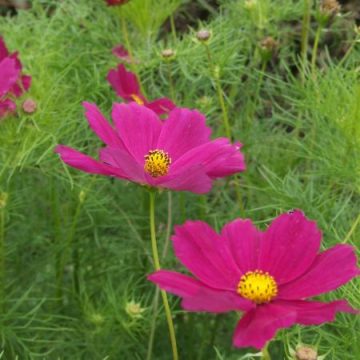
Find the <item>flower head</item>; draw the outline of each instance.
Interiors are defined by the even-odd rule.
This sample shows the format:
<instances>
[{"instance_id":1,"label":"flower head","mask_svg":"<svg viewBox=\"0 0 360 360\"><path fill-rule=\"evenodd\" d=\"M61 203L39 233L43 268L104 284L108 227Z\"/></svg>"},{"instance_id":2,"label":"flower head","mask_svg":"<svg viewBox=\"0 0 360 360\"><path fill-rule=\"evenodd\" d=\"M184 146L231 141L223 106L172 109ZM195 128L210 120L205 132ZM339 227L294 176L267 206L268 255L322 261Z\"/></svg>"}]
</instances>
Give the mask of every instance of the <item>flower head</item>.
<instances>
[{"instance_id":1,"label":"flower head","mask_svg":"<svg viewBox=\"0 0 360 360\"><path fill-rule=\"evenodd\" d=\"M127 71L123 64L119 64L117 68L110 70L108 74L107 79L118 96L128 102L134 101L140 105L143 105L148 108L152 110L159 115L167 113L175 108L175 104L171 100L167 98L161 98L151 102L148 101L141 92L140 86L138 81L136 75L130 71Z\"/></svg>"},{"instance_id":2,"label":"flower head","mask_svg":"<svg viewBox=\"0 0 360 360\"><path fill-rule=\"evenodd\" d=\"M198 41L202 42L206 42L210 39L212 35L211 31L210 31L206 29L201 29L196 33L196 37Z\"/></svg>"},{"instance_id":3,"label":"flower head","mask_svg":"<svg viewBox=\"0 0 360 360\"><path fill-rule=\"evenodd\" d=\"M29 89L31 82L31 77L27 75L22 75L22 66L17 53L10 54L2 37L0 37L0 118L5 116L10 113L14 112L16 109L16 105L12 99L19 97L26 91Z\"/></svg>"},{"instance_id":4,"label":"flower head","mask_svg":"<svg viewBox=\"0 0 360 360\"><path fill-rule=\"evenodd\" d=\"M120 45L116 45L112 50L112 54L116 56L118 58L126 63L130 64L133 63L138 63L138 61L133 59L128 51L123 45L119 44Z\"/></svg>"},{"instance_id":5,"label":"flower head","mask_svg":"<svg viewBox=\"0 0 360 360\"><path fill-rule=\"evenodd\" d=\"M173 271L161 270L150 275L148 279L163 289L181 297L183 308L189 311L202 311L218 313L232 311L245 311L237 325L233 339L233 344L238 347L251 346L260 349L275 336L278 329L289 327L296 323L304 325L315 325L334 320L337 311L356 312L344 299L327 303L307 299L336 289L359 274L353 247L346 245L337 245L326 251L320 253L321 233L314 222L307 219L300 210L282 215L275 219L265 232L259 231L250 220L237 219L225 225L219 235L209 225L200 221L189 221L175 229L175 234L172 238L176 256L195 277L190 277Z\"/></svg>"},{"instance_id":6,"label":"flower head","mask_svg":"<svg viewBox=\"0 0 360 360\"><path fill-rule=\"evenodd\" d=\"M241 144L232 145L227 138L210 139L211 131L205 124L205 117L200 113L193 110L176 108L169 115L168 119L164 122L150 109L133 102L129 104L115 104L112 113L115 129L110 125L94 104L84 103L87 118L92 129L107 146L99 151L99 161L68 147L60 145L56 149L64 162L73 167L89 173L112 176L156 188L162 188L199 193L207 193L211 188L213 179L227 176L245 170L244 157L240 151Z\"/></svg>"},{"instance_id":7,"label":"flower head","mask_svg":"<svg viewBox=\"0 0 360 360\"><path fill-rule=\"evenodd\" d=\"M110 6L118 6L126 4L129 0L106 0L107 5Z\"/></svg>"}]
</instances>

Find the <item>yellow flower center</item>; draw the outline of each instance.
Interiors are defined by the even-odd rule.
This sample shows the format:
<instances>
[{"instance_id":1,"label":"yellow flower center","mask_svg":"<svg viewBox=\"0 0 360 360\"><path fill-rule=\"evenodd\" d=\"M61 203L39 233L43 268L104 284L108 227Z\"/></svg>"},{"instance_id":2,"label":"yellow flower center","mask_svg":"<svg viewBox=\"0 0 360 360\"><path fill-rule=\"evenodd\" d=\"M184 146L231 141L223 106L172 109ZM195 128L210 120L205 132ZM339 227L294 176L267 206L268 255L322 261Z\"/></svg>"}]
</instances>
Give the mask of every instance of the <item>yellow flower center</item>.
<instances>
[{"instance_id":1,"label":"yellow flower center","mask_svg":"<svg viewBox=\"0 0 360 360\"><path fill-rule=\"evenodd\" d=\"M138 104L140 105L144 105L144 101L137 95L135 94L131 94L131 98Z\"/></svg>"},{"instance_id":2,"label":"yellow flower center","mask_svg":"<svg viewBox=\"0 0 360 360\"><path fill-rule=\"evenodd\" d=\"M162 150L156 149L155 150L151 150L146 156L145 154L145 159L144 170L154 178L166 175L168 173L170 164L171 164L171 159L168 154Z\"/></svg>"},{"instance_id":3,"label":"yellow flower center","mask_svg":"<svg viewBox=\"0 0 360 360\"><path fill-rule=\"evenodd\" d=\"M237 293L243 297L252 301L258 304L266 303L270 301L277 295L278 289L277 284L273 277L266 272L265 273L260 270L256 270L254 271L248 272L242 276L238 284L237 289Z\"/></svg>"}]
</instances>

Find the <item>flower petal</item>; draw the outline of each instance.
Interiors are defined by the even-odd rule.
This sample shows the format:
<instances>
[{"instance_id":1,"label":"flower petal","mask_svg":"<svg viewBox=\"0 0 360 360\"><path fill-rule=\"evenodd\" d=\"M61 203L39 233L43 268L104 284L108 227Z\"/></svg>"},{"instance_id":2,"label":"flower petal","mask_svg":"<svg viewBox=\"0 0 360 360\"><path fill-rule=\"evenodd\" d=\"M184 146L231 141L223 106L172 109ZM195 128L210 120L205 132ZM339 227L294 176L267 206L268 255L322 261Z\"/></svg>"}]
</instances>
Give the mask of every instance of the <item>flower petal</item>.
<instances>
[{"instance_id":1,"label":"flower petal","mask_svg":"<svg viewBox=\"0 0 360 360\"><path fill-rule=\"evenodd\" d=\"M306 273L291 282L285 284L280 287L278 297L282 299L296 299L307 298L331 291L351 280L353 277L358 276L360 272L356 265L357 261L354 249L352 246L339 244L325 251L318 255L313 263Z\"/></svg>"},{"instance_id":2,"label":"flower petal","mask_svg":"<svg viewBox=\"0 0 360 360\"><path fill-rule=\"evenodd\" d=\"M176 272L165 270L160 270L148 276L148 279L156 284L162 289L179 296L183 299L181 304L184 309L190 311L202 311L215 313L219 313L231 311L244 311L249 310L255 306L251 302L244 299L232 292L215 290L208 287L197 280L182 274Z\"/></svg>"},{"instance_id":3,"label":"flower petal","mask_svg":"<svg viewBox=\"0 0 360 360\"><path fill-rule=\"evenodd\" d=\"M168 119L164 123L158 142L157 147L169 153L173 163L182 155L193 148L209 141L211 132L211 129L206 126L205 121L205 117L199 112L183 108L175 108L169 115Z\"/></svg>"},{"instance_id":4,"label":"flower petal","mask_svg":"<svg viewBox=\"0 0 360 360\"><path fill-rule=\"evenodd\" d=\"M101 161L121 171L128 179L142 184L146 183L144 171L143 169L128 152L118 148L107 147L100 150L100 157Z\"/></svg>"},{"instance_id":5,"label":"flower petal","mask_svg":"<svg viewBox=\"0 0 360 360\"><path fill-rule=\"evenodd\" d=\"M13 101L9 99L4 99L6 100L0 100L0 119L10 114L14 113L16 109L16 105Z\"/></svg>"},{"instance_id":6,"label":"flower petal","mask_svg":"<svg viewBox=\"0 0 360 360\"><path fill-rule=\"evenodd\" d=\"M117 147L124 149L124 145L117 134L114 128L110 125L106 119L99 110L95 104L87 103L89 102L84 102L83 105L86 111L85 114L91 128L104 143L110 146Z\"/></svg>"},{"instance_id":7,"label":"flower petal","mask_svg":"<svg viewBox=\"0 0 360 360\"><path fill-rule=\"evenodd\" d=\"M264 234L260 251L259 268L264 271L268 271L276 280L279 285L290 281L300 276L307 270L314 260L320 247L321 237L321 232L317 227L315 222L307 219L301 211L298 210L291 213L284 214L275 219Z\"/></svg>"},{"instance_id":8,"label":"flower petal","mask_svg":"<svg viewBox=\"0 0 360 360\"><path fill-rule=\"evenodd\" d=\"M115 92L120 97L127 101L134 101L132 95L136 95L143 100L144 99L141 93L139 84L136 75L130 71L127 71L123 64L119 64L117 68L110 70L107 76L107 79Z\"/></svg>"},{"instance_id":9,"label":"flower petal","mask_svg":"<svg viewBox=\"0 0 360 360\"><path fill-rule=\"evenodd\" d=\"M221 235L228 244L230 250L241 272L244 273L258 269L258 255L260 244L262 237L262 232L257 229L249 219L244 220L242 219L237 219L223 226Z\"/></svg>"},{"instance_id":10,"label":"flower petal","mask_svg":"<svg viewBox=\"0 0 360 360\"><path fill-rule=\"evenodd\" d=\"M318 325L323 323L328 322L334 321L337 312L346 312L355 314L360 312L352 308L346 300L340 300L327 303L316 301L305 301L301 300L295 301L282 301L280 300L276 302L290 309L296 311L297 315L296 323L304 325Z\"/></svg>"},{"instance_id":11,"label":"flower petal","mask_svg":"<svg viewBox=\"0 0 360 360\"><path fill-rule=\"evenodd\" d=\"M224 138L220 138L201 145L192 149L179 158L173 165L174 170L193 164L202 164L204 167L207 174L212 178L216 178L228 176L241 171L245 170L245 164L243 155L239 150L239 146L230 144L229 140Z\"/></svg>"},{"instance_id":12,"label":"flower petal","mask_svg":"<svg viewBox=\"0 0 360 360\"><path fill-rule=\"evenodd\" d=\"M233 344L237 347L253 347L261 350L267 342L271 340L279 329L290 327L296 322L296 311L290 308L274 303L259 306L255 309L251 310L244 315L238 323L233 338Z\"/></svg>"},{"instance_id":13,"label":"flower petal","mask_svg":"<svg viewBox=\"0 0 360 360\"><path fill-rule=\"evenodd\" d=\"M156 114L161 115L165 113L168 113L176 107L174 103L169 99L164 97L153 101L146 104L146 107L154 111Z\"/></svg>"},{"instance_id":14,"label":"flower petal","mask_svg":"<svg viewBox=\"0 0 360 360\"><path fill-rule=\"evenodd\" d=\"M112 115L118 134L129 153L134 157L141 166L143 166L145 161L144 157L147 155L150 150L155 150L161 129L162 123L155 113L143 106L133 103L128 104L116 104L113 106Z\"/></svg>"},{"instance_id":15,"label":"flower petal","mask_svg":"<svg viewBox=\"0 0 360 360\"><path fill-rule=\"evenodd\" d=\"M186 267L203 283L210 287L223 290L227 290L235 292L236 288L241 276L240 272L223 238L212 229L207 223L200 221L187 221L184 225L175 227L175 233L172 237L173 244L176 255L183 264Z\"/></svg>"},{"instance_id":16,"label":"flower petal","mask_svg":"<svg viewBox=\"0 0 360 360\"><path fill-rule=\"evenodd\" d=\"M149 176L147 176L149 184L153 186L159 187L166 188L178 191L187 191L199 194L203 194L211 191L212 181L207 175L204 171L203 166L198 165L185 168L180 171L175 172L171 172L166 176L158 178L152 178Z\"/></svg>"},{"instance_id":17,"label":"flower petal","mask_svg":"<svg viewBox=\"0 0 360 360\"><path fill-rule=\"evenodd\" d=\"M16 61L14 59L10 58L6 58L0 62L0 97L1 97L7 93L16 82L19 76L20 72L16 65Z\"/></svg>"},{"instance_id":18,"label":"flower petal","mask_svg":"<svg viewBox=\"0 0 360 360\"><path fill-rule=\"evenodd\" d=\"M58 145L54 151L59 154L61 158L66 164L70 166L88 173L119 177L120 178L127 179L125 174L119 170L111 167L105 164L103 164L80 152L76 150L66 146L62 145Z\"/></svg>"}]
</instances>

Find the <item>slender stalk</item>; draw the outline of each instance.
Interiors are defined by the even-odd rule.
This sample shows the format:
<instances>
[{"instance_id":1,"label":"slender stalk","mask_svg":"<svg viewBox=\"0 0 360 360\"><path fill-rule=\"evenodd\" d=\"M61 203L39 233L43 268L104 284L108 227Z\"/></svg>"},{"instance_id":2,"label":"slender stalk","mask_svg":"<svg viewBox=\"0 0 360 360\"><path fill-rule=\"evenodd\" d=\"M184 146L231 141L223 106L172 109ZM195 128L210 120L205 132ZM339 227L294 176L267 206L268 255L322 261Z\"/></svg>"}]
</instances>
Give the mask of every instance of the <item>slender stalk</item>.
<instances>
[{"instance_id":1,"label":"slender stalk","mask_svg":"<svg viewBox=\"0 0 360 360\"><path fill-rule=\"evenodd\" d=\"M74 238L82 205L82 201L79 201L77 205L69 233L68 234L65 245L65 248L60 258L58 274L58 292L57 294L61 302L62 299L63 289L63 280L65 269L66 262L68 254L68 251L72 250L72 259L75 263L74 264L73 283L74 289L77 293L79 290L79 267L78 258L79 258L77 250L74 244Z\"/></svg>"},{"instance_id":2,"label":"slender stalk","mask_svg":"<svg viewBox=\"0 0 360 360\"><path fill-rule=\"evenodd\" d=\"M176 100L175 97L176 97L175 92L174 85L171 68L171 61L168 61L167 64L167 70L169 86L170 94L172 100L174 101Z\"/></svg>"},{"instance_id":3,"label":"slender stalk","mask_svg":"<svg viewBox=\"0 0 360 360\"><path fill-rule=\"evenodd\" d=\"M301 43L301 49L302 71L302 81L306 80L305 79L305 70L307 66L307 60L308 44L309 32L310 28L311 12L312 0L304 0L304 11L302 24Z\"/></svg>"},{"instance_id":4,"label":"slender stalk","mask_svg":"<svg viewBox=\"0 0 360 360\"><path fill-rule=\"evenodd\" d=\"M349 231L345 237L342 243L347 243L350 238L356 229L358 225L360 222L360 212L359 214L355 221L351 227Z\"/></svg>"},{"instance_id":5,"label":"slender stalk","mask_svg":"<svg viewBox=\"0 0 360 360\"><path fill-rule=\"evenodd\" d=\"M353 51L353 48L354 50L356 44L358 43L359 39L360 36L358 34L352 42L350 46L343 57L338 64L339 67L343 65L347 60Z\"/></svg>"},{"instance_id":6,"label":"slender stalk","mask_svg":"<svg viewBox=\"0 0 360 360\"><path fill-rule=\"evenodd\" d=\"M268 344L270 343L267 343L262 350L262 354L261 359L264 360L271 360L271 358L270 354L268 350Z\"/></svg>"},{"instance_id":7,"label":"slender stalk","mask_svg":"<svg viewBox=\"0 0 360 360\"><path fill-rule=\"evenodd\" d=\"M5 301L4 297L5 291L5 210L7 198L7 194L5 193L0 193L0 309L1 313L4 313L4 307Z\"/></svg>"},{"instance_id":8,"label":"slender stalk","mask_svg":"<svg viewBox=\"0 0 360 360\"><path fill-rule=\"evenodd\" d=\"M208 44L204 43L208 59L211 76L214 78L215 82L218 99L222 111L223 117L223 124L226 136L231 140L232 138L227 109L225 104L223 91L221 86L220 77L218 72L213 63L210 50Z\"/></svg>"},{"instance_id":9,"label":"slender stalk","mask_svg":"<svg viewBox=\"0 0 360 360\"><path fill-rule=\"evenodd\" d=\"M156 287L154 299L153 304L153 316L151 324L150 334L149 339L146 360L150 360L152 356L152 352L155 334L156 324L157 314L158 316L159 295L160 291L158 287ZM167 225L165 242L162 254L162 260L166 257L170 241L171 230L172 226L172 192L168 191L168 210Z\"/></svg>"},{"instance_id":10,"label":"slender stalk","mask_svg":"<svg viewBox=\"0 0 360 360\"><path fill-rule=\"evenodd\" d=\"M175 23L173 13L170 16L170 23L172 35L174 43L175 43L177 38L176 31Z\"/></svg>"},{"instance_id":11,"label":"slender stalk","mask_svg":"<svg viewBox=\"0 0 360 360\"><path fill-rule=\"evenodd\" d=\"M324 27L320 24L317 29L314 42L312 53L311 66L311 70L313 75L315 74L317 57L319 41L320 41L321 32L323 28Z\"/></svg>"},{"instance_id":12,"label":"slender stalk","mask_svg":"<svg viewBox=\"0 0 360 360\"><path fill-rule=\"evenodd\" d=\"M219 101L222 110L223 118L223 123L226 136L228 137L231 142L232 139L232 134L228 116L228 114L224 99L223 92L221 85L220 78L218 71L216 70L212 60L210 49L207 43L203 43L206 49L210 71L215 80L216 88ZM241 213L244 214L244 207L240 190L239 183L236 178L235 180L236 196Z\"/></svg>"},{"instance_id":13,"label":"slender stalk","mask_svg":"<svg viewBox=\"0 0 360 360\"><path fill-rule=\"evenodd\" d=\"M150 191L150 201L149 212L150 228L151 242L154 264L156 272L161 269L158 250L156 237L155 222L155 191ZM162 290L160 292L162 297L163 303L168 324L170 340L171 342L173 357L174 360L179 360L178 354L175 333L175 331L170 308L166 292Z\"/></svg>"}]
</instances>

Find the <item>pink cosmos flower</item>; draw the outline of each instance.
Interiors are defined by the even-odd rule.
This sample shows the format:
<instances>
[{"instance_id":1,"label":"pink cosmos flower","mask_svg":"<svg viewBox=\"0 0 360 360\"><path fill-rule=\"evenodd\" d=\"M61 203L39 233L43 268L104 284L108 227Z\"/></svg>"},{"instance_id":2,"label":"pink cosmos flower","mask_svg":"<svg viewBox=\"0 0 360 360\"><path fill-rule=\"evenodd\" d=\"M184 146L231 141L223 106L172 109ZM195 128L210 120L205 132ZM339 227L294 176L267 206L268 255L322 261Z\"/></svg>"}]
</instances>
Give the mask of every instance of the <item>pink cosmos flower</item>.
<instances>
[{"instance_id":1,"label":"pink cosmos flower","mask_svg":"<svg viewBox=\"0 0 360 360\"><path fill-rule=\"evenodd\" d=\"M26 75L22 75L22 66L17 53L10 54L6 46L2 37L0 37L0 119L10 113L13 113L16 109L16 105L12 99L12 98L21 96L25 90L27 91L31 83L31 77Z\"/></svg>"},{"instance_id":2,"label":"pink cosmos flower","mask_svg":"<svg viewBox=\"0 0 360 360\"><path fill-rule=\"evenodd\" d=\"M110 70L108 74L107 79L118 96L122 98L127 102L134 101L140 105L144 105L145 107L149 108L159 115L169 112L175 108L175 104L169 99L164 97L151 102L146 99L141 92L139 83L135 74L130 71L127 71L123 64L119 64L117 68Z\"/></svg>"},{"instance_id":3,"label":"pink cosmos flower","mask_svg":"<svg viewBox=\"0 0 360 360\"><path fill-rule=\"evenodd\" d=\"M116 45L112 50L112 54L119 58L121 60L129 64L131 63L131 58L129 53L125 47L123 45L119 44L120 45Z\"/></svg>"},{"instance_id":4,"label":"pink cosmos flower","mask_svg":"<svg viewBox=\"0 0 360 360\"><path fill-rule=\"evenodd\" d=\"M129 1L130 0L106 0L108 6L114 6L123 5Z\"/></svg>"},{"instance_id":5,"label":"pink cosmos flower","mask_svg":"<svg viewBox=\"0 0 360 360\"><path fill-rule=\"evenodd\" d=\"M210 139L211 129L205 125L205 117L197 111L186 109L176 108L169 115L165 123L150 109L133 102L129 104L114 104L112 113L115 128L110 125L94 104L84 103L86 114L90 127L106 145L99 152L99 157L98 161L69 147L61 145L57 146L56 151L65 163L80 170L90 173L112 176L152 187L171 189L181 191L190 191L196 193L207 193L211 188L213 179L227 176L245 170L244 158L240 150L241 144L232 145L227 138Z\"/></svg>"},{"instance_id":6,"label":"pink cosmos flower","mask_svg":"<svg viewBox=\"0 0 360 360\"><path fill-rule=\"evenodd\" d=\"M160 270L147 277L161 288L182 298L182 307L189 311L203 311L217 313L232 311L244 311L245 313L238 323L233 338L233 343L237 348L250 346L260 349L275 336L278 329L289 327L296 323L304 325L315 325L334 320L336 312L356 312L344 299L327 303L307 299L335 289L349 281L360 273L356 265L356 258L353 247L346 245L338 245L320 253L321 233L314 222L307 219L300 210L284 214L275 219L265 232L259 231L250 220L237 219L225 225L219 235L209 225L200 221L189 221L175 229L175 234L172 239L176 255L183 265L189 269L195 278L172 271Z\"/></svg>"}]
</instances>

